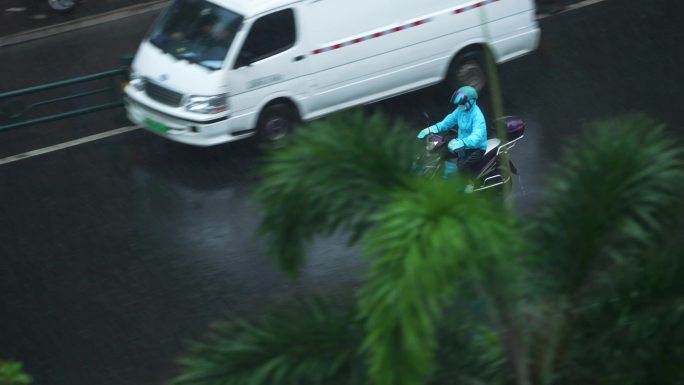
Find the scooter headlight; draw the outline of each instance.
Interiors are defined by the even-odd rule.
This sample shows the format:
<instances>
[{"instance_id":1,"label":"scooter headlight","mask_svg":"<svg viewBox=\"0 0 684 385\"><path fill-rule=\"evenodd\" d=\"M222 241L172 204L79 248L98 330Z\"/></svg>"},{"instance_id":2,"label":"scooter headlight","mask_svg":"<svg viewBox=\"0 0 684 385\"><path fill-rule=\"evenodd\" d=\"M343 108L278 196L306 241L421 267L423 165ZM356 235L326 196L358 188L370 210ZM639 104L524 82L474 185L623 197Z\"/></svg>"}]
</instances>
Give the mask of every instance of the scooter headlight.
<instances>
[{"instance_id":1,"label":"scooter headlight","mask_svg":"<svg viewBox=\"0 0 684 385\"><path fill-rule=\"evenodd\" d=\"M429 137L426 144L426 150L429 151L433 151L437 146L441 144L441 140L438 136L434 135Z\"/></svg>"},{"instance_id":2,"label":"scooter headlight","mask_svg":"<svg viewBox=\"0 0 684 385\"><path fill-rule=\"evenodd\" d=\"M215 114L226 111L228 107L227 104L227 94L219 94L221 95L205 96L190 96L187 100L185 107L187 111L204 114Z\"/></svg>"}]
</instances>

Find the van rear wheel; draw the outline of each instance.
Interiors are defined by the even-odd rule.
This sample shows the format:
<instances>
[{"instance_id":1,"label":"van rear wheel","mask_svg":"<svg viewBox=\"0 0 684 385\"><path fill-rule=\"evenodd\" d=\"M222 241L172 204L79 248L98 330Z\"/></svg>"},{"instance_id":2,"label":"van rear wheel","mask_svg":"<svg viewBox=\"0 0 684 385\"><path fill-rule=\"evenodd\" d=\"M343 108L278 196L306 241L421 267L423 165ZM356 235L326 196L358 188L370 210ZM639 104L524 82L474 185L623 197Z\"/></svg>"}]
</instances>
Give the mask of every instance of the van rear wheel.
<instances>
[{"instance_id":1,"label":"van rear wheel","mask_svg":"<svg viewBox=\"0 0 684 385\"><path fill-rule=\"evenodd\" d=\"M257 134L261 142L267 145L278 147L284 144L290 137L298 120L295 113L292 108L285 104L274 104L266 108L261 114L257 128Z\"/></svg>"},{"instance_id":2,"label":"van rear wheel","mask_svg":"<svg viewBox=\"0 0 684 385\"><path fill-rule=\"evenodd\" d=\"M48 0L48 4L53 11L60 13L65 13L69 12L75 8L77 4L77 0Z\"/></svg>"},{"instance_id":3,"label":"van rear wheel","mask_svg":"<svg viewBox=\"0 0 684 385\"><path fill-rule=\"evenodd\" d=\"M472 51L460 55L455 58L450 67L447 76L447 88L453 90L463 86L472 86L479 94L483 93L488 82L487 73L485 68L483 54L479 51Z\"/></svg>"}]
</instances>

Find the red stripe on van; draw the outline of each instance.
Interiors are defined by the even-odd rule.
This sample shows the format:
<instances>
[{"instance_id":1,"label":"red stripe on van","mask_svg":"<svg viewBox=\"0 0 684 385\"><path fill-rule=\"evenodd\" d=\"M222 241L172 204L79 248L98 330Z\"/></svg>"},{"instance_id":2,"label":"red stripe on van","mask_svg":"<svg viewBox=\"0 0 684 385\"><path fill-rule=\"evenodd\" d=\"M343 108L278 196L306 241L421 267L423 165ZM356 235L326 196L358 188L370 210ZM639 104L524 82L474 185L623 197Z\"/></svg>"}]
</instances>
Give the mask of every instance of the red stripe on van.
<instances>
[{"instance_id":1,"label":"red stripe on van","mask_svg":"<svg viewBox=\"0 0 684 385\"><path fill-rule=\"evenodd\" d=\"M310 53L314 55L341 48L354 44L357 44L371 39L376 38L392 33L399 32L413 27L420 26L433 20L428 18L415 21L404 25L400 25L387 30L378 32L362 37L355 38L351 40L344 42L335 44L327 47L315 49Z\"/></svg>"},{"instance_id":2,"label":"red stripe on van","mask_svg":"<svg viewBox=\"0 0 684 385\"><path fill-rule=\"evenodd\" d=\"M334 50L375 38L378 38L387 34L398 32L414 27L420 26L433 20L430 18L418 20L402 25L397 26L385 31L378 32L368 35L332 45L331 46L315 49L310 53L314 55L329 51ZM483 0L473 4L455 9L450 12L453 14L460 14L501 0Z\"/></svg>"},{"instance_id":3,"label":"red stripe on van","mask_svg":"<svg viewBox=\"0 0 684 385\"><path fill-rule=\"evenodd\" d=\"M452 11L453 14L460 14L464 12L479 8L488 4L489 4L500 1L501 0L484 0L477 3L471 5L458 8Z\"/></svg>"}]
</instances>

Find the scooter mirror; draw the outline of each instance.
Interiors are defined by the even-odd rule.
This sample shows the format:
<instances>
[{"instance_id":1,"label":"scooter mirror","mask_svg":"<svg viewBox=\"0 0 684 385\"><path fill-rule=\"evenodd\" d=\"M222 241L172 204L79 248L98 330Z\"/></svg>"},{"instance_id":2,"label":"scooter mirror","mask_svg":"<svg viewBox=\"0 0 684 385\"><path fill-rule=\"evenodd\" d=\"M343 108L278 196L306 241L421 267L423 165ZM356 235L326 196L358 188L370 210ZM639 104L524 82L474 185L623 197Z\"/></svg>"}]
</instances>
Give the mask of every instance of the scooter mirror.
<instances>
[{"instance_id":1,"label":"scooter mirror","mask_svg":"<svg viewBox=\"0 0 684 385\"><path fill-rule=\"evenodd\" d=\"M429 115L426 111L422 111L422 113L425 119L426 123L426 125L431 125L431 121Z\"/></svg>"}]
</instances>

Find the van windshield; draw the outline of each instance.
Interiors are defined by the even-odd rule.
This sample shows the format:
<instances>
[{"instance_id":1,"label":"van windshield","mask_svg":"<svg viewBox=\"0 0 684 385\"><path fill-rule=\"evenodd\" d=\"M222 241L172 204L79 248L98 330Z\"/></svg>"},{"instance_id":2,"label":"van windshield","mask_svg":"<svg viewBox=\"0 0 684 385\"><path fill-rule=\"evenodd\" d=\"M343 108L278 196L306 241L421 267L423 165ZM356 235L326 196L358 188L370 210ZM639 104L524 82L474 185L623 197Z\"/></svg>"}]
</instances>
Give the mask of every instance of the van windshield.
<instances>
[{"instance_id":1,"label":"van windshield","mask_svg":"<svg viewBox=\"0 0 684 385\"><path fill-rule=\"evenodd\" d=\"M222 69L229 48L243 20L242 16L204 0L175 0L157 20L152 28L149 38L150 42L165 52L177 58L201 65L212 70Z\"/></svg>"}]
</instances>

